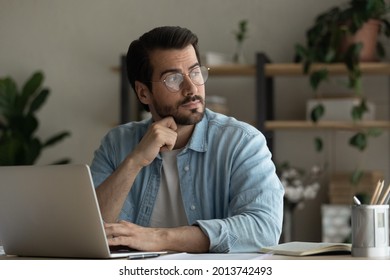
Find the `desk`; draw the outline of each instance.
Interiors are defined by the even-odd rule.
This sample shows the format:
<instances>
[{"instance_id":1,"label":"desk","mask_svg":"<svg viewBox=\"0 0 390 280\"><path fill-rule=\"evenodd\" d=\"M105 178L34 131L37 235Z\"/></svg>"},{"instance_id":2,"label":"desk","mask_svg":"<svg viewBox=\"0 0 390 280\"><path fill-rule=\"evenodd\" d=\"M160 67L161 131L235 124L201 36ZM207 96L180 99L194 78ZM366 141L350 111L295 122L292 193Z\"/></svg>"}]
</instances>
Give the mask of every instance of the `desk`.
<instances>
[{"instance_id":1,"label":"desk","mask_svg":"<svg viewBox=\"0 0 390 280\"><path fill-rule=\"evenodd\" d=\"M290 256L270 254L252 253L230 254L197 254L181 253L176 254L170 254L154 258L156 260L377 260L390 260L390 257L378 258L371 258L353 257L349 254L337 255L319 255L299 257L300 256Z\"/></svg>"},{"instance_id":2,"label":"desk","mask_svg":"<svg viewBox=\"0 0 390 280\"><path fill-rule=\"evenodd\" d=\"M382 258L369 258L353 257L349 254L322 255L306 256L302 257L271 254L253 253L242 253L220 254L209 253L205 254L181 253L170 253L172 254L163 255L157 258L145 259L146 260L258 260L262 259L267 260L377 260L390 260L390 256ZM12 256L4 255L3 247L0 245L0 260L27 260L32 259L37 260L60 259L64 258L48 258L26 257Z\"/></svg>"},{"instance_id":3,"label":"desk","mask_svg":"<svg viewBox=\"0 0 390 280\"><path fill-rule=\"evenodd\" d=\"M299 257L295 256L275 255L256 253L243 253L221 254L210 254L212 253L204 254L176 253L171 254L163 255L161 257L145 259L142 261L157 260L219 260L217 261L224 260L390 260L390 257L380 258L371 258L353 257L347 254L345 255L319 255ZM0 257L0 261L3 260L64 260L64 258L50 258L32 257L28 257L10 256L2 255ZM126 258L119 258L117 259L106 259L109 260L126 260Z\"/></svg>"}]
</instances>

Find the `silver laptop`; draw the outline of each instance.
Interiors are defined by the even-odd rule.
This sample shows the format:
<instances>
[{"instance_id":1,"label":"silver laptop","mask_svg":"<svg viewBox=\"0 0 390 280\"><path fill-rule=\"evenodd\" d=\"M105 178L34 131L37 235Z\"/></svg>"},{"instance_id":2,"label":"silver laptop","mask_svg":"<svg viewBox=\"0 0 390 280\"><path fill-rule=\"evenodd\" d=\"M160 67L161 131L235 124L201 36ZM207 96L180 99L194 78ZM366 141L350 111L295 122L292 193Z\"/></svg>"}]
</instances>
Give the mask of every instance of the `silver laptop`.
<instances>
[{"instance_id":1,"label":"silver laptop","mask_svg":"<svg viewBox=\"0 0 390 280\"><path fill-rule=\"evenodd\" d=\"M142 256L146 252L128 251L110 252L107 242L89 167L85 165L53 165L49 166L12 166L0 167L0 239L6 254L11 255L42 257L87 258L107 258L122 257L138 255ZM164 252L153 252L157 254Z\"/></svg>"}]
</instances>

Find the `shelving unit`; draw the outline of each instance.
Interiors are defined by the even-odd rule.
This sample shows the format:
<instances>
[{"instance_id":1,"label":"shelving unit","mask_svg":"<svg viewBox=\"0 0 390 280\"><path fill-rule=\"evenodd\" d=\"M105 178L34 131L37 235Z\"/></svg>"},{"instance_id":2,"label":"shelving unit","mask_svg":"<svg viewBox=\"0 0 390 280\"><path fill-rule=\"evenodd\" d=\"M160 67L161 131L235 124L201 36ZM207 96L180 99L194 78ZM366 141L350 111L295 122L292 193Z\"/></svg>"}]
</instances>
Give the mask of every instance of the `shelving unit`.
<instances>
[{"instance_id":1,"label":"shelving unit","mask_svg":"<svg viewBox=\"0 0 390 280\"><path fill-rule=\"evenodd\" d=\"M372 128L390 129L390 122L387 120L363 121L356 123L353 122L321 121L315 124L310 121L304 120L275 120L274 115L274 104L273 100L274 88L274 78L281 76L305 76L303 69L303 65L298 63L272 63L263 52L256 55L256 65L236 65L214 66L210 68L210 76L254 76L256 80L256 127L264 133L268 142L269 148L273 151L273 131L282 129L295 130L358 130ZM390 63L361 63L360 68L363 75L386 75L390 76ZM347 70L345 65L341 63L333 64L316 64L312 65L311 71L326 68L331 76L343 76L347 75Z\"/></svg>"},{"instance_id":2,"label":"shelving unit","mask_svg":"<svg viewBox=\"0 0 390 280\"><path fill-rule=\"evenodd\" d=\"M265 124L266 129L272 130L283 129L289 129L312 130L321 130L325 129L336 130L348 130L355 131L363 129L374 128L386 129L390 129L390 121L382 121L378 120L370 121L364 121L357 123L345 121L320 121L315 124L310 121L296 121L292 120L290 121L266 121Z\"/></svg>"},{"instance_id":3,"label":"shelving unit","mask_svg":"<svg viewBox=\"0 0 390 280\"><path fill-rule=\"evenodd\" d=\"M319 121L317 124L307 120L292 120L294 119L275 120L274 113L274 106L279 105L272 102L274 95L274 82L277 77L299 77L308 78L304 72L302 64L290 63L271 63L264 54L257 54L256 65L256 89L257 119L265 122L257 124L259 128L263 128L267 132L269 146L273 147L274 136L273 131L286 130L296 133L317 132L316 130L329 131L356 131L371 128L390 129L390 121L387 119L383 120L363 121L356 122L348 121ZM374 75L390 77L390 63L361 63L360 68L364 76ZM322 193L317 194L317 201L320 203L312 206L304 212L299 213L303 218L306 212L308 218L313 218L312 226L318 228L322 224L315 224L322 219L321 209L318 208L320 204L327 202L327 194L323 189ZM344 64L339 63L337 64L318 64L312 65L312 71L326 67L330 76L347 76L348 72ZM331 151L327 155L331 164L334 163L336 147L330 147ZM284 142L280 148L280 154L286 151L286 146ZM295 221L296 225L301 226L300 221ZM285 91L283 95L294 94ZM295 155L295 160L301 161ZM260 104L268 104L268 106L263 106ZM331 133L333 139L335 133Z\"/></svg>"},{"instance_id":4,"label":"shelving unit","mask_svg":"<svg viewBox=\"0 0 390 280\"><path fill-rule=\"evenodd\" d=\"M315 124L309 121L303 120L291 120L281 121L269 120L265 122L265 128L269 130L282 129L324 129L347 130L356 130L370 128L377 128L390 129L390 122L387 120L363 121L356 123L352 122L323 121L319 121L319 123ZM282 64L269 64L263 65L265 74L267 77L286 76L301 76L305 75L303 72L303 68L301 64ZM360 67L363 75L390 75L390 63L362 63ZM333 76L340 75L347 75L347 70L344 64L338 63L336 64L316 64L312 66L312 71L325 68L329 71L329 74ZM270 90L267 94L274 94Z\"/></svg>"}]
</instances>

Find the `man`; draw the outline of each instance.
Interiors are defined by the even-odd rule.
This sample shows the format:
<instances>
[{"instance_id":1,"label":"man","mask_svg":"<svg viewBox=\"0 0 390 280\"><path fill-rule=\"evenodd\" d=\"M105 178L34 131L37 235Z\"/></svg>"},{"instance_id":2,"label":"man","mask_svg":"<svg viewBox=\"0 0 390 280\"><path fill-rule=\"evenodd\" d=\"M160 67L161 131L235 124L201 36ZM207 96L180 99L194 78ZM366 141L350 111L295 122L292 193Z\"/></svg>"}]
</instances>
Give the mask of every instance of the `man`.
<instances>
[{"instance_id":1,"label":"man","mask_svg":"<svg viewBox=\"0 0 390 280\"><path fill-rule=\"evenodd\" d=\"M132 122L115 128L106 135L95 155L91 168L102 214L109 245L125 245L139 250L150 251L166 250L192 252L254 252L265 246L277 244L281 231L282 220L283 188L277 176L264 136L252 126L220 114L205 109L205 84L209 70L200 64L197 36L187 29L179 27L160 27L152 30L131 43L127 55L128 78L139 100L152 115L151 119L138 122Z\"/></svg>"}]
</instances>

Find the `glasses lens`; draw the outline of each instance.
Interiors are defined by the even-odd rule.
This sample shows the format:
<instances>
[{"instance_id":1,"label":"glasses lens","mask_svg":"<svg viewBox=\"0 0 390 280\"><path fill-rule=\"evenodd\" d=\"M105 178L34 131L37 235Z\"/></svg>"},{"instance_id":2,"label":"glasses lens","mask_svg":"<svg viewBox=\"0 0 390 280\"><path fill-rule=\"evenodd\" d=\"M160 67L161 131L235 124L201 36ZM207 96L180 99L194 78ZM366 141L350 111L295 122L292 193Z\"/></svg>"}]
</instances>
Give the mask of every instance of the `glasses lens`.
<instances>
[{"instance_id":1,"label":"glasses lens","mask_svg":"<svg viewBox=\"0 0 390 280\"><path fill-rule=\"evenodd\" d=\"M208 77L208 68L204 66L202 66L200 67L194 68L189 74L189 76L192 81L195 85L202 85L207 81Z\"/></svg>"},{"instance_id":2,"label":"glasses lens","mask_svg":"<svg viewBox=\"0 0 390 280\"><path fill-rule=\"evenodd\" d=\"M174 92L178 91L180 90L180 86L183 81L183 75L179 73L172 73L174 74L167 75L165 79L164 78L164 82L168 89Z\"/></svg>"},{"instance_id":3,"label":"glasses lens","mask_svg":"<svg viewBox=\"0 0 390 280\"><path fill-rule=\"evenodd\" d=\"M188 75L191 80L195 85L199 86L205 84L208 78L208 68L204 66L200 66L202 67L197 67L191 70ZM181 86L184 80L184 78L183 74L179 73L174 73L167 75L164 80L164 82L167 88L172 92L178 92L181 88Z\"/></svg>"}]
</instances>

